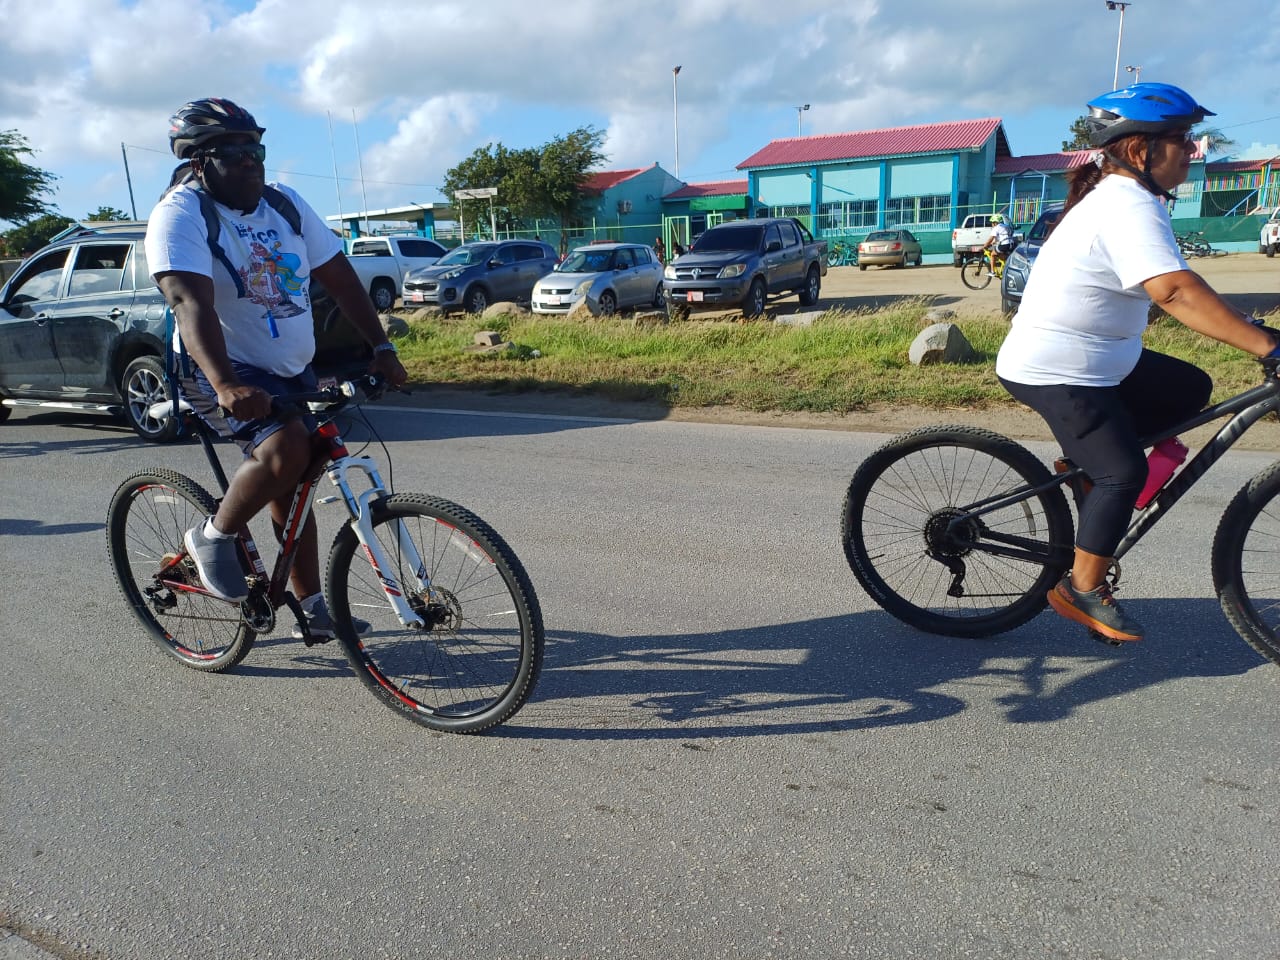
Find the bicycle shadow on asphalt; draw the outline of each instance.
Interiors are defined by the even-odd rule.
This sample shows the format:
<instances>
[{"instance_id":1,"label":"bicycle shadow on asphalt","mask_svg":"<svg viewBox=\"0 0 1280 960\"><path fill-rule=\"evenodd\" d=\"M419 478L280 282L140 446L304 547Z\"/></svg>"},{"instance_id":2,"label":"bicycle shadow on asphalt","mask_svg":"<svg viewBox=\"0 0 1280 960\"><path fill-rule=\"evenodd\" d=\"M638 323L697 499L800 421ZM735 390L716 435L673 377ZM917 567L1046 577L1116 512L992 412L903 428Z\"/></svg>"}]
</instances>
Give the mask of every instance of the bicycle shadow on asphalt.
<instances>
[{"instance_id":1,"label":"bicycle shadow on asphalt","mask_svg":"<svg viewBox=\"0 0 1280 960\"><path fill-rule=\"evenodd\" d=\"M965 640L920 633L878 611L756 628L695 634L617 637L585 632L551 633L542 676L528 706L494 733L499 736L562 739L694 739L857 731L931 722L957 714L985 699L1012 724L1063 721L1088 705L1175 680L1241 675L1266 662L1224 622L1219 605L1212 599L1127 600L1126 604L1153 634L1147 642L1116 648L1089 638L1084 629L1046 613L1016 631L988 640Z\"/></svg>"}]
</instances>

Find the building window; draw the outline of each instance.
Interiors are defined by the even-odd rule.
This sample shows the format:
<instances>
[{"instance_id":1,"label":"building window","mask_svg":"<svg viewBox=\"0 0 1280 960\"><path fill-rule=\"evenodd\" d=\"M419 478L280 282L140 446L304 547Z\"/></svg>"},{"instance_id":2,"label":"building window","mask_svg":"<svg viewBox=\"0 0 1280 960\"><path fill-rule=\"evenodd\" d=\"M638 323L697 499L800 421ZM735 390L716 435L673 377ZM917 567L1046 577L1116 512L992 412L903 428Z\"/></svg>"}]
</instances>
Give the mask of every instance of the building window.
<instances>
[{"instance_id":1,"label":"building window","mask_svg":"<svg viewBox=\"0 0 1280 960\"><path fill-rule=\"evenodd\" d=\"M917 197L906 197L890 198L886 210L886 227L925 227L934 226L945 227L949 225L950 209L950 198L946 194Z\"/></svg>"},{"instance_id":2,"label":"building window","mask_svg":"<svg viewBox=\"0 0 1280 960\"><path fill-rule=\"evenodd\" d=\"M874 200L857 200L855 201L842 201L822 204L819 209L818 226L820 233L841 233L875 229L878 225L878 202Z\"/></svg>"}]
</instances>

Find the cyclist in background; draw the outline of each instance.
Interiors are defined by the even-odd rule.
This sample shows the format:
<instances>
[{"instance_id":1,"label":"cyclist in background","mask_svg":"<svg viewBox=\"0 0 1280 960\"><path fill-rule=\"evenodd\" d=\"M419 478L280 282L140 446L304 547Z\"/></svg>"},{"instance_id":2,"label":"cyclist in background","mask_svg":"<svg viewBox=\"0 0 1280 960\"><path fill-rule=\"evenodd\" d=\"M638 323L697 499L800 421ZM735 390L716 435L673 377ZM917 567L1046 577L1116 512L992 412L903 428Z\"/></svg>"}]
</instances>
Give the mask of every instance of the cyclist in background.
<instances>
[{"instance_id":1,"label":"cyclist in background","mask_svg":"<svg viewBox=\"0 0 1280 960\"><path fill-rule=\"evenodd\" d=\"M171 118L169 136L173 153L190 167L190 178L183 182L181 166L173 179L180 184L165 194L150 215L145 244L152 275L173 311L181 343L195 363L193 393L183 393L207 425L239 442L245 457L215 515L186 533L185 544L207 589L223 599L237 601L248 595L234 536L269 503L278 533L283 528L296 486L313 461L312 434L316 425L310 416L272 418L272 395L315 391L317 382L309 364L316 348L308 284L318 279L373 348L372 370L382 373L392 385L402 384L407 376L380 324L371 299L343 254L341 241L293 190L273 183L271 196L296 208L300 231L278 207L266 201L264 130L245 109L225 99L203 99L184 104ZM300 537L291 583L307 614L313 636L333 636L321 589L315 519L309 515ZM212 198L219 228L215 244L203 213L200 190ZM218 415L219 406L230 412L225 419Z\"/></svg>"},{"instance_id":2,"label":"cyclist in background","mask_svg":"<svg viewBox=\"0 0 1280 960\"><path fill-rule=\"evenodd\" d=\"M1005 261L1016 245L1010 226L1004 216L1000 214L993 214L989 221L994 229L983 249L991 251L991 267L989 275L994 277L999 275Z\"/></svg>"},{"instance_id":3,"label":"cyclist in background","mask_svg":"<svg viewBox=\"0 0 1280 960\"><path fill-rule=\"evenodd\" d=\"M1043 416L1066 456L1085 472L1094 485L1081 502L1072 570L1047 595L1053 610L1116 641L1138 641L1144 628L1117 604L1105 577L1149 472L1140 438L1169 428L1205 407L1213 385L1207 374L1190 363L1145 349L1141 343L1151 301L1191 329L1260 357L1280 355L1280 340L1219 297L1185 262L1174 239L1168 207L1174 189L1187 179L1194 146L1190 128L1212 114L1180 88L1162 83L1141 83L1094 98L1085 119L1098 160L1071 173L1064 213L1043 246L996 362L996 372L1009 393Z\"/></svg>"}]
</instances>

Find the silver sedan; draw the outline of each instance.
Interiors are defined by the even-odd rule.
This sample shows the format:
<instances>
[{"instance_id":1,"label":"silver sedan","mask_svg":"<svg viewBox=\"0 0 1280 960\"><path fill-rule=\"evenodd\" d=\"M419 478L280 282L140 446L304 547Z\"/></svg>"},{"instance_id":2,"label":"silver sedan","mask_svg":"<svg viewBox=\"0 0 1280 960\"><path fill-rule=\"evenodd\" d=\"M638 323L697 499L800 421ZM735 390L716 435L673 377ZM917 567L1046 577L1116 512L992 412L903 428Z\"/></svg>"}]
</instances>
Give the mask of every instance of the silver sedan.
<instances>
[{"instance_id":1,"label":"silver sedan","mask_svg":"<svg viewBox=\"0 0 1280 960\"><path fill-rule=\"evenodd\" d=\"M662 275L663 267L653 250L648 245L625 243L595 243L574 250L549 274L535 284L532 295L532 311L539 314L565 314L584 301L593 314L609 316L620 310L641 306L664 307Z\"/></svg>"}]
</instances>

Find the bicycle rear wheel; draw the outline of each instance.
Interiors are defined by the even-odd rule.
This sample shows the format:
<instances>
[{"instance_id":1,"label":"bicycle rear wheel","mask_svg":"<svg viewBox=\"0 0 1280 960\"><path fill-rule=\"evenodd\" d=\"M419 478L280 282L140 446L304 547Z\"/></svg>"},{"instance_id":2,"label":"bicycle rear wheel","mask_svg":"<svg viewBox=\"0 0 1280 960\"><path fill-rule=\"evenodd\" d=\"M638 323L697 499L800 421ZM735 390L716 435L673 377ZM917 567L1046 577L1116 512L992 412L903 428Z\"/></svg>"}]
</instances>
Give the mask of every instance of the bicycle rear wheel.
<instances>
[{"instance_id":1,"label":"bicycle rear wheel","mask_svg":"<svg viewBox=\"0 0 1280 960\"><path fill-rule=\"evenodd\" d=\"M188 667L207 672L223 671L244 660L256 635L241 617L241 608L202 594L183 591L180 586L201 584L192 562L184 556L183 534L217 509L215 499L201 486L181 474L166 469L150 469L133 474L120 485L110 503L107 526L108 551L115 577L135 616L161 648Z\"/></svg>"},{"instance_id":2,"label":"bicycle rear wheel","mask_svg":"<svg viewBox=\"0 0 1280 960\"><path fill-rule=\"evenodd\" d=\"M1222 516L1215 535L1212 552L1212 572L1215 588L1227 619L1240 636L1266 658L1280 666L1280 463L1276 463L1255 477L1236 494Z\"/></svg>"},{"instance_id":3,"label":"bicycle rear wheel","mask_svg":"<svg viewBox=\"0 0 1280 960\"><path fill-rule=\"evenodd\" d=\"M369 563L352 563L359 542L350 523L336 537L328 563L327 588L336 634L358 677L382 702L413 721L434 729L465 734L485 730L509 718L524 704L534 687L541 666L544 642L542 619L534 588L515 554L485 522L458 505L442 499L414 494L395 494L373 504L373 531L394 569L382 573L396 581L410 605L428 625L420 630L403 626L388 603L379 572ZM353 614L372 623L372 631L358 638L350 622ZM425 569L415 573L403 538L406 534ZM420 585L423 573L430 587Z\"/></svg>"},{"instance_id":4,"label":"bicycle rear wheel","mask_svg":"<svg viewBox=\"0 0 1280 960\"><path fill-rule=\"evenodd\" d=\"M985 259L968 259L961 269L961 278L963 283L971 289L978 290L986 288L991 282L992 278Z\"/></svg>"},{"instance_id":5,"label":"bicycle rear wheel","mask_svg":"<svg viewBox=\"0 0 1280 960\"><path fill-rule=\"evenodd\" d=\"M1047 468L1025 448L991 431L965 426L923 427L892 440L869 456L856 471L844 501L841 536L846 558L859 582L875 602L899 620L928 632L960 637L986 637L1015 628L1035 616L1046 604L1046 594L1070 565L1074 527L1062 488L1054 485L977 517L965 517L971 505L1052 480Z\"/></svg>"}]
</instances>

